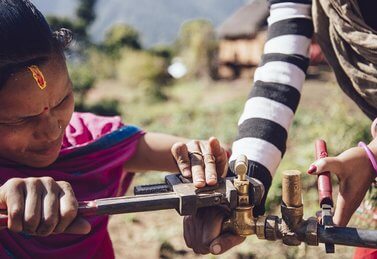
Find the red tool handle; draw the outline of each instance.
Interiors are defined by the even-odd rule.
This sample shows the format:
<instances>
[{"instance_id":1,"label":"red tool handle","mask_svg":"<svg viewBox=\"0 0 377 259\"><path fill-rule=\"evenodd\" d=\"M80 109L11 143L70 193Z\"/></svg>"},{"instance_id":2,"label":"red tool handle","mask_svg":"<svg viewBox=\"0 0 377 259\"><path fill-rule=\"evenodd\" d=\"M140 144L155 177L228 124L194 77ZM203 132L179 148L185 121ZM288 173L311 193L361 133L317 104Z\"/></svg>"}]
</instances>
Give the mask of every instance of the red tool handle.
<instances>
[{"instance_id":1,"label":"red tool handle","mask_svg":"<svg viewBox=\"0 0 377 259\"><path fill-rule=\"evenodd\" d=\"M89 201L79 202L78 213L78 215L83 216L92 216L97 214L97 204L95 200L93 201ZM1 211L0 209L0 228L8 227L7 226L8 222L7 210L2 209Z\"/></svg>"},{"instance_id":2,"label":"red tool handle","mask_svg":"<svg viewBox=\"0 0 377 259\"><path fill-rule=\"evenodd\" d=\"M330 172L325 172L318 175L318 182L317 182L319 197L319 201L321 208L323 204L327 204L333 206L332 193L332 185L331 181ZM320 139L315 142L315 151L316 159L318 159L323 158L328 156L326 144L327 143L323 140Z\"/></svg>"}]
</instances>

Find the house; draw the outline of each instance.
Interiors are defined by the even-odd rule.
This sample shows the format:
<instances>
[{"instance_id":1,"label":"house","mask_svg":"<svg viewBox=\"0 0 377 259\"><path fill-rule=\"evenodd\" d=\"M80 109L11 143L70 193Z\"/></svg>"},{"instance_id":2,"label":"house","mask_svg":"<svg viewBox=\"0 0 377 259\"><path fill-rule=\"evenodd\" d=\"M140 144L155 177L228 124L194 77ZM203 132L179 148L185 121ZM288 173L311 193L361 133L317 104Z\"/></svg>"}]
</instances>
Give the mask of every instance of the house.
<instances>
[{"instance_id":1,"label":"house","mask_svg":"<svg viewBox=\"0 0 377 259\"><path fill-rule=\"evenodd\" d=\"M218 59L218 76L222 79L233 79L241 77L251 78L255 69L260 62L261 57L263 53L263 49L267 34L267 19L269 15L268 1L264 0L251 0L249 3L239 9L223 22L218 29L219 44ZM308 73L317 74L318 66L327 63L317 42L313 39L310 50L310 68Z\"/></svg>"},{"instance_id":2,"label":"house","mask_svg":"<svg viewBox=\"0 0 377 259\"><path fill-rule=\"evenodd\" d=\"M266 0L252 0L252 1L239 9L222 23L218 29L219 42L218 63L218 74L220 78L228 79L232 79L240 77L251 77L255 68L259 64L263 51L263 46L266 38L267 20L269 13L268 4Z\"/></svg>"}]
</instances>

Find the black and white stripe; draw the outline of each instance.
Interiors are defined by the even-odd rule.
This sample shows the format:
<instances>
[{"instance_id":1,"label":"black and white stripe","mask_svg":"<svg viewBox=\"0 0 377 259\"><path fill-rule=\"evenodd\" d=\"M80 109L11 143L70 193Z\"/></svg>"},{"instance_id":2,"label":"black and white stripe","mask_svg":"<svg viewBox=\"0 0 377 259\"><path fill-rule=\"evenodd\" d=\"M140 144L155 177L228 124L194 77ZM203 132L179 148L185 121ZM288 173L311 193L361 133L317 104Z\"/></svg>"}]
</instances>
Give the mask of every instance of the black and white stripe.
<instances>
[{"instance_id":1,"label":"black and white stripe","mask_svg":"<svg viewBox=\"0 0 377 259\"><path fill-rule=\"evenodd\" d=\"M308 55L313 29L311 18L311 2L307 0L296 0L286 1L270 0L270 12L268 34L261 63L254 74L254 86L245 105L243 113L239 120L239 131L237 139L233 144L233 153L230 159L232 167L236 158L242 153L249 158L250 167L249 174L262 181L268 191L273 176L285 151L288 131L298 105L307 67L309 63Z\"/></svg>"}]
</instances>

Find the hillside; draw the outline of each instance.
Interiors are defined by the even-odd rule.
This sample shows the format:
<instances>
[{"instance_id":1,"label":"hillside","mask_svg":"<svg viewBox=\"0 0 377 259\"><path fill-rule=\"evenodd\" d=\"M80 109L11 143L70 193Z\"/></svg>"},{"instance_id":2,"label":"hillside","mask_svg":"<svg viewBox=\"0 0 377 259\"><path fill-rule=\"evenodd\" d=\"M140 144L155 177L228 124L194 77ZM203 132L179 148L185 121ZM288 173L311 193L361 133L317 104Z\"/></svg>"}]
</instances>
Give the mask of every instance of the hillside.
<instances>
[{"instance_id":1,"label":"hillside","mask_svg":"<svg viewBox=\"0 0 377 259\"><path fill-rule=\"evenodd\" d=\"M97 4L97 8L98 17L91 29L91 34L94 40L98 41L102 38L106 30L112 25L116 23L126 23L131 25L141 32L143 43L147 46L163 43L169 43L174 40L179 30L181 24L186 20L198 18L204 18L210 20L216 27L220 24L233 12L249 0L193 0L187 1L165 0L156 1L150 0L99 0ZM45 14L51 14L63 16L68 16L73 14L77 0L57 0L53 1L47 0L30 0Z\"/></svg>"}]
</instances>

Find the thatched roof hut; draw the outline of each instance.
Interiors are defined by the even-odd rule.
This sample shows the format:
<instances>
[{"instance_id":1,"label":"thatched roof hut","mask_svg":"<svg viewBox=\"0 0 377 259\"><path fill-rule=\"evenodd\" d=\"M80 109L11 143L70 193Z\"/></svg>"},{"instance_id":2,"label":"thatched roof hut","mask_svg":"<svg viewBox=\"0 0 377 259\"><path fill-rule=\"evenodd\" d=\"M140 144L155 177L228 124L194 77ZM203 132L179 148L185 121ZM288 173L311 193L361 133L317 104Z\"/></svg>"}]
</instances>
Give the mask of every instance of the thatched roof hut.
<instances>
[{"instance_id":1,"label":"thatched roof hut","mask_svg":"<svg viewBox=\"0 0 377 259\"><path fill-rule=\"evenodd\" d=\"M267 28L267 18L269 14L268 4L266 0L252 0L252 1L239 9L227 19L224 22L218 29L218 35L220 39L219 46L219 55L218 53L219 66L218 73L220 78L224 78L251 77L254 69L259 63L263 50L263 46L265 39L265 28Z\"/></svg>"},{"instance_id":2,"label":"thatched roof hut","mask_svg":"<svg viewBox=\"0 0 377 259\"><path fill-rule=\"evenodd\" d=\"M218 35L221 39L225 39L254 38L263 26L264 27L268 24L266 23L269 13L268 4L266 0L252 0L250 3L240 8L222 23L218 29Z\"/></svg>"}]
</instances>

